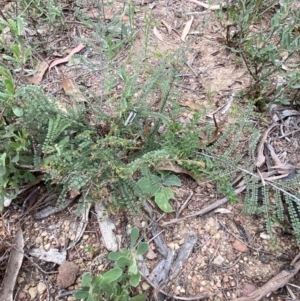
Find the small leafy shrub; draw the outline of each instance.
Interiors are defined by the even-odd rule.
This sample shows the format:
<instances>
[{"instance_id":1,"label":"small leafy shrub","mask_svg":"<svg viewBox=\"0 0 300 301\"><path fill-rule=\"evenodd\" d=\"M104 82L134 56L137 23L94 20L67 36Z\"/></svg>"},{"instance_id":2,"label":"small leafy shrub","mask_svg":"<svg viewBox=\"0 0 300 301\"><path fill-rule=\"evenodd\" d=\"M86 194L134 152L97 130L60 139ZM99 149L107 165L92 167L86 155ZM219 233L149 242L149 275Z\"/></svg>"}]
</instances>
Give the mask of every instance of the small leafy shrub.
<instances>
[{"instance_id":1,"label":"small leafy shrub","mask_svg":"<svg viewBox=\"0 0 300 301\"><path fill-rule=\"evenodd\" d=\"M174 194L172 190L169 186L181 186L181 182L179 178L175 175L164 171L160 171L160 177L154 174L147 173L136 183L139 187L144 193L150 197L154 197L155 202L162 211L167 212L172 212L173 210L169 202L170 199L174 199Z\"/></svg>"},{"instance_id":2,"label":"small leafy shrub","mask_svg":"<svg viewBox=\"0 0 300 301\"><path fill-rule=\"evenodd\" d=\"M114 267L105 273L92 278L91 273L84 273L82 280L82 288L74 295L76 299L83 299L87 301L98 301L102 300L121 301L125 301L129 300L134 301L142 301L146 300L147 295L141 294L133 297L129 296L131 295L130 287L136 287L140 283L141 275L138 269L138 265L139 261L138 256L145 254L149 248L148 243L144 242L139 243L136 248L135 245L139 236L139 230L135 227L131 230L130 239L130 249L124 249L119 252L113 252L109 253L108 258L114 262Z\"/></svg>"},{"instance_id":3,"label":"small leafy shrub","mask_svg":"<svg viewBox=\"0 0 300 301\"><path fill-rule=\"evenodd\" d=\"M294 10L292 4L295 1L289 0L281 1L279 6L277 2L272 0L264 1L256 0L252 1L240 0L235 4L229 6L226 13L219 11L218 15L222 25L226 19L226 37L224 41L227 47L238 56L242 58L247 69L252 78L252 83L250 88L245 92L249 99L253 99L258 108L264 109L267 103L277 103L285 105L299 105L299 84L300 74L298 66L300 61L299 55L300 39L299 31L300 21L300 10Z\"/></svg>"}]
</instances>

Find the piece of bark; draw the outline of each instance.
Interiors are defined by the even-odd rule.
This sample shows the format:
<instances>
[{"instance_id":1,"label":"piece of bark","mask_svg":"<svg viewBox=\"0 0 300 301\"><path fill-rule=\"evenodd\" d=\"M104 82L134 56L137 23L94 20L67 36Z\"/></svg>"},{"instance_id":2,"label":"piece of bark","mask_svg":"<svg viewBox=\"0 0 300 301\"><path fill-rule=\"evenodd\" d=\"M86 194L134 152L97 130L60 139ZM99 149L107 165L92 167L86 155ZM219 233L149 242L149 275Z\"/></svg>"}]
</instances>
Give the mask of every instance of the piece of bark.
<instances>
[{"instance_id":1,"label":"piece of bark","mask_svg":"<svg viewBox=\"0 0 300 301\"><path fill-rule=\"evenodd\" d=\"M99 226L102 236L105 247L110 251L117 251L118 249L118 244L115 232L116 228L116 227L112 220L109 218L108 213L104 205L100 203L96 203L95 206L95 210L97 215L98 223L99 221Z\"/></svg>"},{"instance_id":2,"label":"piece of bark","mask_svg":"<svg viewBox=\"0 0 300 301\"><path fill-rule=\"evenodd\" d=\"M61 211L62 211L68 207L74 200L74 198L72 199L66 199L64 203L60 206L48 206L33 215L34 218L39 220L47 217L53 214L55 214Z\"/></svg>"},{"instance_id":3,"label":"piece of bark","mask_svg":"<svg viewBox=\"0 0 300 301\"><path fill-rule=\"evenodd\" d=\"M172 262L175 254L175 251L174 250L170 250L168 253L167 258L160 261L156 267L154 268L149 277L149 279L151 279L152 284L156 286L160 285L165 282L168 277L171 267Z\"/></svg>"},{"instance_id":4,"label":"piece of bark","mask_svg":"<svg viewBox=\"0 0 300 301\"><path fill-rule=\"evenodd\" d=\"M22 228L19 228L16 234L15 241L15 247L12 248L7 266L1 288L0 289L0 293L1 301L13 301L13 292L17 277L23 261L24 253L23 248L24 250L24 242L23 233L21 229Z\"/></svg>"},{"instance_id":5,"label":"piece of bark","mask_svg":"<svg viewBox=\"0 0 300 301\"><path fill-rule=\"evenodd\" d=\"M191 231L190 235L186 238L184 243L180 250L176 260L172 268L172 274L170 278L173 279L177 277L178 275L182 270L182 268L185 262L189 257L198 239L197 236L194 235L193 231Z\"/></svg>"},{"instance_id":6,"label":"piece of bark","mask_svg":"<svg viewBox=\"0 0 300 301\"><path fill-rule=\"evenodd\" d=\"M159 234L160 230L159 228L155 223L152 227L151 231L154 238L154 241L158 250L161 254L163 256L166 258L168 255L168 251L167 246L161 232Z\"/></svg>"}]
</instances>

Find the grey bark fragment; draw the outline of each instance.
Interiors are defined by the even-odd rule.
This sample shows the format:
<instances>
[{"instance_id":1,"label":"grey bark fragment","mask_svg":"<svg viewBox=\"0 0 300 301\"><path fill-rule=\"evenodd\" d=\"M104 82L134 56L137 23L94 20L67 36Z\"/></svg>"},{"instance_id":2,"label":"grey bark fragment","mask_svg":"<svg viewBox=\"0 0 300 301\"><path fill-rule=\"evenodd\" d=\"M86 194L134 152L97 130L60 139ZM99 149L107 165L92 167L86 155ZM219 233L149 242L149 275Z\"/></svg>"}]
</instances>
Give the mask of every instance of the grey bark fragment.
<instances>
[{"instance_id":1,"label":"grey bark fragment","mask_svg":"<svg viewBox=\"0 0 300 301\"><path fill-rule=\"evenodd\" d=\"M160 228L156 225L154 224L152 227L151 231L154 238L154 241L158 250L161 254L162 255L166 258L168 255L168 251L167 246L164 239L162 235L162 233L158 234L160 232Z\"/></svg>"},{"instance_id":2,"label":"grey bark fragment","mask_svg":"<svg viewBox=\"0 0 300 301\"><path fill-rule=\"evenodd\" d=\"M186 238L184 243L180 250L176 260L172 268L172 272L171 279L172 279L176 278L182 269L182 267L185 261L187 260L191 253L198 239L197 236L196 237L192 231L189 236Z\"/></svg>"}]
</instances>

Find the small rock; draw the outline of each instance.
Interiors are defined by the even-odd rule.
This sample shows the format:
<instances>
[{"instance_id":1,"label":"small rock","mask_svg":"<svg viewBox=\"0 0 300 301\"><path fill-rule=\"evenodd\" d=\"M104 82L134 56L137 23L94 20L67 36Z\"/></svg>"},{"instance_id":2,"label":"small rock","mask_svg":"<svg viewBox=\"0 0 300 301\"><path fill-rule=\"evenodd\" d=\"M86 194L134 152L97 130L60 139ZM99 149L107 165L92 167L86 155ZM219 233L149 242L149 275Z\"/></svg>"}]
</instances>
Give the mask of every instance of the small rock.
<instances>
[{"instance_id":1,"label":"small rock","mask_svg":"<svg viewBox=\"0 0 300 301\"><path fill-rule=\"evenodd\" d=\"M235 249L240 252L248 252L249 250L247 246L239 241L240 240L235 240L233 244L234 249Z\"/></svg>"},{"instance_id":2,"label":"small rock","mask_svg":"<svg viewBox=\"0 0 300 301\"><path fill-rule=\"evenodd\" d=\"M156 258L157 256L157 254L150 248L147 253L146 256L147 259L152 260Z\"/></svg>"},{"instance_id":3,"label":"small rock","mask_svg":"<svg viewBox=\"0 0 300 301\"><path fill-rule=\"evenodd\" d=\"M18 277L17 280L18 285L19 284L23 283L25 279L22 277Z\"/></svg>"},{"instance_id":4,"label":"small rock","mask_svg":"<svg viewBox=\"0 0 300 301\"><path fill-rule=\"evenodd\" d=\"M169 248L171 249L175 249L175 244L172 242L168 244Z\"/></svg>"},{"instance_id":5,"label":"small rock","mask_svg":"<svg viewBox=\"0 0 300 301\"><path fill-rule=\"evenodd\" d=\"M149 283L143 282L142 285L142 289L145 291L149 289L151 287L147 284Z\"/></svg>"},{"instance_id":6,"label":"small rock","mask_svg":"<svg viewBox=\"0 0 300 301\"><path fill-rule=\"evenodd\" d=\"M185 293L185 289L183 287L180 291L180 293Z\"/></svg>"},{"instance_id":7,"label":"small rock","mask_svg":"<svg viewBox=\"0 0 300 301\"><path fill-rule=\"evenodd\" d=\"M83 235L83 240L87 240L89 237L89 235Z\"/></svg>"},{"instance_id":8,"label":"small rock","mask_svg":"<svg viewBox=\"0 0 300 301\"><path fill-rule=\"evenodd\" d=\"M218 223L216 221L213 217L209 217L206 221L206 222L204 226L204 230L212 235L215 235L217 232L218 227Z\"/></svg>"},{"instance_id":9,"label":"small rock","mask_svg":"<svg viewBox=\"0 0 300 301\"><path fill-rule=\"evenodd\" d=\"M69 226L70 224L70 220L65 220L63 224L66 226Z\"/></svg>"},{"instance_id":10,"label":"small rock","mask_svg":"<svg viewBox=\"0 0 300 301\"><path fill-rule=\"evenodd\" d=\"M37 291L38 293L37 288L36 286L34 287L30 287L28 291L30 295L30 299L33 300L34 300L37 295Z\"/></svg>"},{"instance_id":11,"label":"small rock","mask_svg":"<svg viewBox=\"0 0 300 301\"><path fill-rule=\"evenodd\" d=\"M222 265L222 263L226 260L220 255L219 255L214 259L213 263L216 265Z\"/></svg>"},{"instance_id":12,"label":"small rock","mask_svg":"<svg viewBox=\"0 0 300 301\"><path fill-rule=\"evenodd\" d=\"M260 238L264 239L265 240L270 240L270 236L267 234L263 232L261 233L260 234Z\"/></svg>"},{"instance_id":13,"label":"small rock","mask_svg":"<svg viewBox=\"0 0 300 301\"><path fill-rule=\"evenodd\" d=\"M59 271L57 278L57 286L60 288L67 288L73 284L75 282L76 278L79 268L77 265L71 262L67 261L64 261L59 268L58 273Z\"/></svg>"},{"instance_id":14,"label":"small rock","mask_svg":"<svg viewBox=\"0 0 300 301\"><path fill-rule=\"evenodd\" d=\"M47 251L50 249L51 244L49 243L45 245L44 246L44 250Z\"/></svg>"},{"instance_id":15,"label":"small rock","mask_svg":"<svg viewBox=\"0 0 300 301\"><path fill-rule=\"evenodd\" d=\"M37 236L39 237L36 237L35 242L36 244L40 244L44 241L43 240L41 236Z\"/></svg>"},{"instance_id":16,"label":"small rock","mask_svg":"<svg viewBox=\"0 0 300 301\"><path fill-rule=\"evenodd\" d=\"M221 235L218 231L214 236L215 239L219 240L221 237Z\"/></svg>"},{"instance_id":17,"label":"small rock","mask_svg":"<svg viewBox=\"0 0 300 301\"><path fill-rule=\"evenodd\" d=\"M70 233L69 239L72 241L74 241L76 237L74 233L72 233L71 235Z\"/></svg>"},{"instance_id":18,"label":"small rock","mask_svg":"<svg viewBox=\"0 0 300 301\"><path fill-rule=\"evenodd\" d=\"M256 290L256 286L253 284L251 284L247 283L242 289L242 295L245 296L249 295L250 294Z\"/></svg>"},{"instance_id":19,"label":"small rock","mask_svg":"<svg viewBox=\"0 0 300 301\"><path fill-rule=\"evenodd\" d=\"M46 289L46 285L44 283L40 282L39 282L37 286L37 290L39 294L39 295L43 294Z\"/></svg>"},{"instance_id":20,"label":"small rock","mask_svg":"<svg viewBox=\"0 0 300 301\"><path fill-rule=\"evenodd\" d=\"M179 244L175 243L174 246L175 251L176 250L180 249L180 248Z\"/></svg>"},{"instance_id":21,"label":"small rock","mask_svg":"<svg viewBox=\"0 0 300 301\"><path fill-rule=\"evenodd\" d=\"M19 292L18 296L18 300L22 300L26 298L26 293L24 291L20 291L22 292Z\"/></svg>"}]
</instances>

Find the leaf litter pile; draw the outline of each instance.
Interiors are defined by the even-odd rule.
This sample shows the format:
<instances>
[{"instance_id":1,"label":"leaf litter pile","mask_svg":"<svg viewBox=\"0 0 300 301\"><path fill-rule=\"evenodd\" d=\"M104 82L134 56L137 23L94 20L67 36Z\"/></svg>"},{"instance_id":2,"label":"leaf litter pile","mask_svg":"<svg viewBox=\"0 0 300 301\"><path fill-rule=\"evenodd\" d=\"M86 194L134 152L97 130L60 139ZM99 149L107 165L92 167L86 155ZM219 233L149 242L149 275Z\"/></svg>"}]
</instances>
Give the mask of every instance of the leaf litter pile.
<instances>
[{"instance_id":1,"label":"leaf litter pile","mask_svg":"<svg viewBox=\"0 0 300 301\"><path fill-rule=\"evenodd\" d=\"M141 216L131 216L118 211L106 218L103 205L87 206L79 218L74 213L76 206L76 197L66 201L63 207L58 209L55 205L56 196L47 195L38 178L28 189L20 209L12 204L4 212L0 221L0 277L2 284L0 291L1 300L74 300L73 295L80 286L82 273L89 271L96 275L109 269L108 251L126 247L128 236L128 225L139 227L150 247L141 270L143 278L138 291L148 294L148 300L296 300L300 298L298 271L300 267L297 244L290 232L276 224L273 231L277 243L273 243L266 231L264 219L259 216L241 215L244 186L242 180L235 188L241 202L237 204L229 204L227 199L219 195L213 185L193 178L189 172L169 162L162 162L156 170L168 170L180 175L182 186L172 188L175 196L172 205L175 213L163 214L156 208L150 205ZM206 107L212 109L207 116L208 121L220 125L230 121L233 95L250 82L245 68L236 66L234 55L228 52L218 41L223 32L215 17L214 11L223 4L195 0L185 1L166 1L138 0L136 4L135 23L140 32L136 37L134 54L142 49L145 16L150 13L154 21L149 36L149 48L152 53L168 53L188 42L190 49L186 64L181 70L182 78L180 106L187 108L180 121L186 123L193 112ZM78 80L101 98L101 79L96 71L87 67L79 69L72 59L77 53L88 52L84 44L72 41L73 32L83 32L87 36L93 34L76 20L76 16L70 16L68 37L62 37L56 32L43 31L45 41L52 41L50 50L42 57L36 73L26 79L30 84L42 86L50 95L54 95L75 106L74 98L84 100L78 85ZM295 176L299 167L300 113L296 110L274 107L267 124L262 130L255 160L258 172L253 175L263 181ZM99 18L99 9L86 2L84 10L88 17ZM104 8L107 21L123 6L117 2L114 8ZM107 112L115 113L113 107L104 100L103 106ZM125 53L116 58L125 63ZM218 126L211 143L218 138ZM63 100L59 109L66 110ZM10 10L12 6L5 6L2 11ZM155 54L152 59L155 67Z\"/></svg>"}]
</instances>

